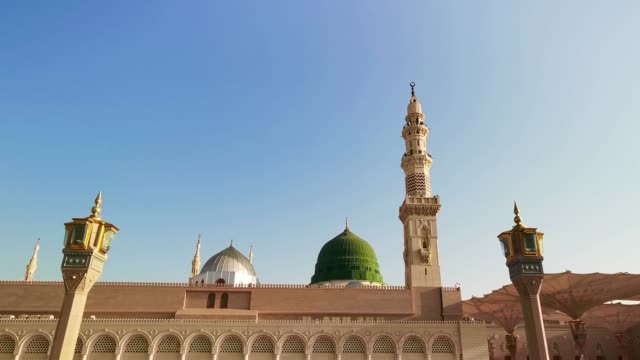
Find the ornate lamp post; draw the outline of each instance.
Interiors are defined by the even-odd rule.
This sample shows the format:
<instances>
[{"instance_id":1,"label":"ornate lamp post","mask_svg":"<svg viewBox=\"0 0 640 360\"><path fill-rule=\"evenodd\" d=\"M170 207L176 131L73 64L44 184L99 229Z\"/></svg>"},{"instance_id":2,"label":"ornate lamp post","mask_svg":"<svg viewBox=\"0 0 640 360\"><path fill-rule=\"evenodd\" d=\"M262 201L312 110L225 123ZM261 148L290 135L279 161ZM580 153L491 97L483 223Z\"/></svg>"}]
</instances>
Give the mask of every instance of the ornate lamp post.
<instances>
[{"instance_id":1,"label":"ornate lamp post","mask_svg":"<svg viewBox=\"0 0 640 360\"><path fill-rule=\"evenodd\" d=\"M511 279L519 295L524 317L528 349L532 359L545 360L549 359L539 295L544 275L543 268L542 244L543 234L535 228L528 228L523 225L517 205L514 202L515 225L511 230L503 232L498 236L505 256Z\"/></svg>"},{"instance_id":2,"label":"ornate lamp post","mask_svg":"<svg viewBox=\"0 0 640 360\"><path fill-rule=\"evenodd\" d=\"M87 297L90 290L101 274L111 243L119 229L114 225L104 221L100 218L102 195L100 191L95 200L95 206L91 209L92 215L85 218L73 218L71 222L65 223L65 233L63 253L63 259L61 267L65 289L65 294L56 329L50 359L55 360L71 360L74 354L74 350L82 320Z\"/></svg>"}]
</instances>

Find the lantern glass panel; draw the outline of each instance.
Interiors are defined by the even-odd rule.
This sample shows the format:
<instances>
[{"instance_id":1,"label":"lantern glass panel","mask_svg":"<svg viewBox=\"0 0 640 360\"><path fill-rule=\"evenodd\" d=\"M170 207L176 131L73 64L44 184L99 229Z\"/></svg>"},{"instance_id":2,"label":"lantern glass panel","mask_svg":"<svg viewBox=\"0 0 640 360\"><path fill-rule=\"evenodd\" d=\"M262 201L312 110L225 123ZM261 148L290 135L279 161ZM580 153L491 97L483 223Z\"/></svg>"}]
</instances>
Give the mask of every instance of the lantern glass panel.
<instances>
[{"instance_id":1,"label":"lantern glass panel","mask_svg":"<svg viewBox=\"0 0 640 360\"><path fill-rule=\"evenodd\" d=\"M508 258L511 254L510 255L509 239L505 237L499 239L502 249L505 258Z\"/></svg>"},{"instance_id":2,"label":"lantern glass panel","mask_svg":"<svg viewBox=\"0 0 640 360\"><path fill-rule=\"evenodd\" d=\"M112 240L115 238L116 232L112 231L113 230L109 230L105 233L101 248L102 252L106 253L109 251L111 244Z\"/></svg>"},{"instance_id":3,"label":"lantern glass panel","mask_svg":"<svg viewBox=\"0 0 640 360\"><path fill-rule=\"evenodd\" d=\"M536 234L529 233L525 233L525 251L528 252L536 252L537 250L537 245Z\"/></svg>"},{"instance_id":4,"label":"lantern glass panel","mask_svg":"<svg viewBox=\"0 0 640 360\"><path fill-rule=\"evenodd\" d=\"M79 244L80 245L84 244L85 234L86 228L85 224L74 224L72 230L71 244L77 245Z\"/></svg>"}]
</instances>

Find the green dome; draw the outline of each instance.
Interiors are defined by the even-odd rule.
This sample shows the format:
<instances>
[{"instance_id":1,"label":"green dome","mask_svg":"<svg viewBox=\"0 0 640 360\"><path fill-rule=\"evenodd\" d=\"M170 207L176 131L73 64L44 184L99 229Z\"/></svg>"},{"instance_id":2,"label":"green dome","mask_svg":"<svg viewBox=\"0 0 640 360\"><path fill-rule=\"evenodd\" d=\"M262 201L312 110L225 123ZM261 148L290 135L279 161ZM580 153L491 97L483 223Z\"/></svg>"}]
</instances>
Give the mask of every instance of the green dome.
<instances>
[{"instance_id":1,"label":"green dome","mask_svg":"<svg viewBox=\"0 0 640 360\"><path fill-rule=\"evenodd\" d=\"M380 283L384 282L383 281L376 255L370 244L350 231L347 227L343 232L325 244L322 248L318 256L314 274L311 280L311 284L322 282L336 280L359 280Z\"/></svg>"}]
</instances>

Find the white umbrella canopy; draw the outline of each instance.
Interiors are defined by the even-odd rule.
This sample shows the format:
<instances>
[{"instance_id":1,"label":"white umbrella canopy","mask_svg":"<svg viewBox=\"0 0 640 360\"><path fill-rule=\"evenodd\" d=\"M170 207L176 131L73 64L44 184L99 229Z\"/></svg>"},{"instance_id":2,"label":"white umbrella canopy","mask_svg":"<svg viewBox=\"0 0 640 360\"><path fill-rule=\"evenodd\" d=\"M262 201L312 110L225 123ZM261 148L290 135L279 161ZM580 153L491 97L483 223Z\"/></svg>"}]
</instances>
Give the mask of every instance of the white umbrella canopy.
<instances>
[{"instance_id":1,"label":"white umbrella canopy","mask_svg":"<svg viewBox=\"0 0 640 360\"><path fill-rule=\"evenodd\" d=\"M578 274L568 271L560 273L545 274L540 293L541 304L543 308L543 315L546 319L561 320L581 319L584 314L591 309L613 300L640 297L640 275L625 273L606 274L600 273ZM507 332L523 322L523 317L518 293L513 285L507 285L479 298L475 297L463 302L463 311L466 316L488 321L503 326Z\"/></svg>"},{"instance_id":2,"label":"white umbrella canopy","mask_svg":"<svg viewBox=\"0 0 640 360\"><path fill-rule=\"evenodd\" d=\"M518 296L513 286L506 286L480 298L475 297L463 302L463 312L465 316L483 320L501 326L507 333L512 334L516 327L523 323L523 316L521 307Z\"/></svg>"},{"instance_id":3,"label":"white umbrella canopy","mask_svg":"<svg viewBox=\"0 0 640 360\"><path fill-rule=\"evenodd\" d=\"M583 315L583 320L589 324L606 328L616 334L623 333L640 323L640 305L627 305L619 303L613 304L602 304L591 309Z\"/></svg>"},{"instance_id":4,"label":"white umbrella canopy","mask_svg":"<svg viewBox=\"0 0 640 360\"><path fill-rule=\"evenodd\" d=\"M545 274L540 294L541 303L544 307L564 313L572 319L580 319L589 310L606 302L629 297L640 294L640 275L625 273L604 274L600 273L578 274L567 271L562 273L550 274Z\"/></svg>"},{"instance_id":5,"label":"white umbrella canopy","mask_svg":"<svg viewBox=\"0 0 640 360\"><path fill-rule=\"evenodd\" d=\"M612 300L630 298L640 295L640 275L626 273L604 274L599 273L577 274L567 271L562 273L550 274L545 273L540 292L540 299L544 317L548 319L561 320L570 320L571 331L575 343L582 355L587 338L585 327L585 322L581 319L587 311L594 310L593 319L597 317L599 313L595 311L601 305ZM524 322L520 300L517 291L513 285L507 285L480 298L473 298L463 303L463 310L466 316L477 318L502 326L508 334L512 334L515 327ZM604 309L599 316L605 317ZM618 341L622 344L622 335Z\"/></svg>"}]
</instances>

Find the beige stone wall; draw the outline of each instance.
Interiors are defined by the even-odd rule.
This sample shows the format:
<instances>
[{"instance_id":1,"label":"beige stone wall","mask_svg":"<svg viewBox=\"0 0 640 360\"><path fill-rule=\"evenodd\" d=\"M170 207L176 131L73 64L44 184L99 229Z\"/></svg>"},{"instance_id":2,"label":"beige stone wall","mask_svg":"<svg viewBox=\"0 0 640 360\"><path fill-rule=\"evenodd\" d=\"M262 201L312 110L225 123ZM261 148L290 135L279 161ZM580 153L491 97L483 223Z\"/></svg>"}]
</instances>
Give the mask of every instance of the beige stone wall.
<instances>
[{"instance_id":1,"label":"beige stone wall","mask_svg":"<svg viewBox=\"0 0 640 360\"><path fill-rule=\"evenodd\" d=\"M189 309L206 308L207 296L211 293L216 293L216 306L219 307L222 294L227 293L229 297L229 309L249 309L258 312L260 319L299 319L303 316L312 316L316 317L342 315L348 315L352 317L371 316L395 319L442 320L442 305L440 288L420 288L406 289L402 287L392 287L383 289L369 288L334 288L298 286L269 286L250 288L218 287L190 287L185 284L98 283L92 290L88 298L85 310L85 318L91 316L119 318L131 317L172 318L180 310ZM61 282L0 282L0 314L58 314L65 291Z\"/></svg>"},{"instance_id":2,"label":"beige stone wall","mask_svg":"<svg viewBox=\"0 0 640 360\"><path fill-rule=\"evenodd\" d=\"M428 321L287 321L232 321L141 319L100 319L84 321L81 330L77 357L87 359L112 359L118 356L122 359L149 359L149 354L154 359L178 359L182 353L188 359L212 359L215 354L218 360L265 360L269 359L294 360L312 359L329 360L339 357L343 360L423 360L432 355L431 359L458 359L462 352L476 347L476 340L470 334L484 330L484 324L469 322L447 321L432 322ZM24 359L46 358L50 347L35 347L40 353L25 353L36 335L51 342L57 320L0 320L0 338L7 336L14 340L16 345L11 355ZM464 360L475 359L487 360L488 354L474 349L464 356ZM301 345L302 353L289 345L283 348L283 343L293 336ZM444 341L450 345L450 352L434 351ZM109 336L116 343L115 348L108 347L109 341L99 340ZM167 337L175 337L175 342L167 341ZM476 336L487 340L483 333Z\"/></svg>"}]
</instances>

